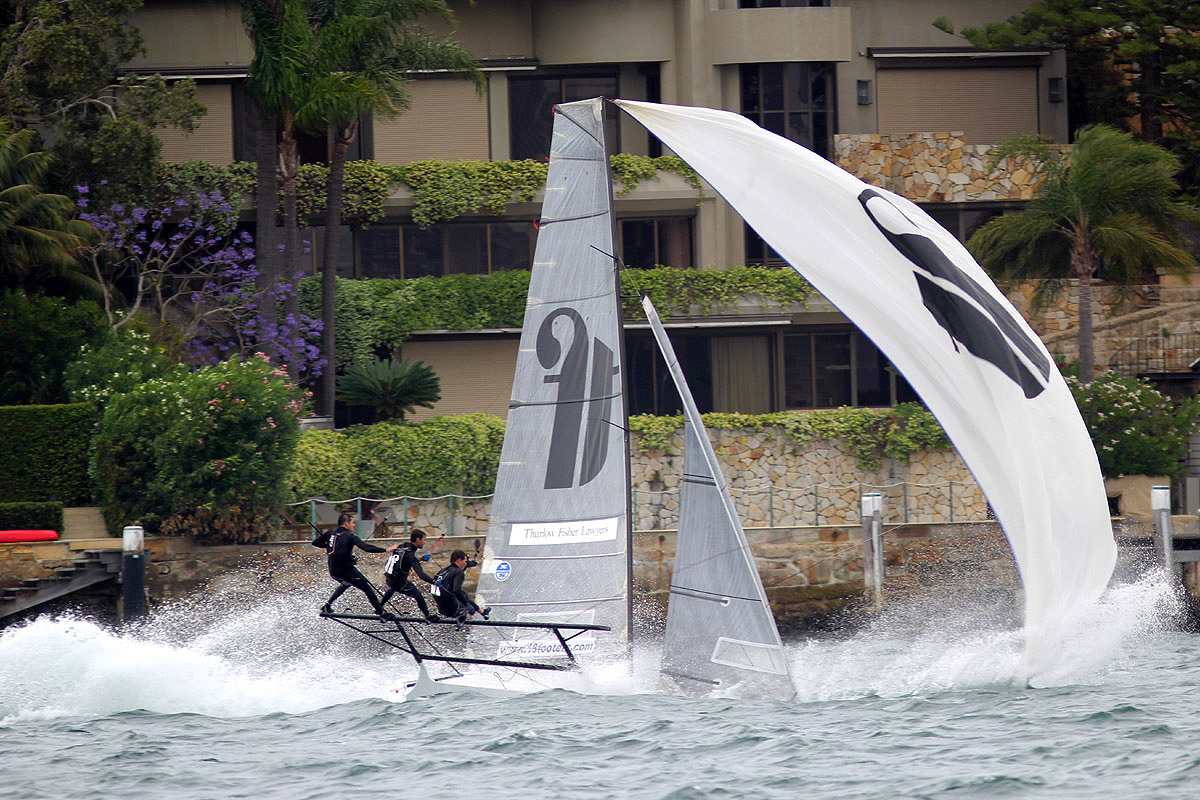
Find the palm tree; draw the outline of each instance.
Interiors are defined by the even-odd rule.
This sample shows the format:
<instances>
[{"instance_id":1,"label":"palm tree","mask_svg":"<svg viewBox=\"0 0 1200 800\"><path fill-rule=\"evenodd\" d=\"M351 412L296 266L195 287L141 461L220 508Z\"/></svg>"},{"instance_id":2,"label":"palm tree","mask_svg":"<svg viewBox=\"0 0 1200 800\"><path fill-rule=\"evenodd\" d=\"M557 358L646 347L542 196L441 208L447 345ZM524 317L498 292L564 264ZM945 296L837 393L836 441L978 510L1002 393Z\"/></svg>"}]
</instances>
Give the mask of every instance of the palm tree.
<instances>
[{"instance_id":1,"label":"palm tree","mask_svg":"<svg viewBox=\"0 0 1200 800\"><path fill-rule=\"evenodd\" d=\"M414 362L407 360L397 362L389 358L366 365L353 365L347 369L337 395L349 405L366 405L375 407L379 421L403 418L418 406L432 408L441 397L439 380L432 368L420 361Z\"/></svg>"},{"instance_id":2,"label":"palm tree","mask_svg":"<svg viewBox=\"0 0 1200 800\"><path fill-rule=\"evenodd\" d=\"M30 287L58 282L70 291L92 297L100 295L100 284L81 271L76 255L82 251L94 234L90 226L75 218L75 205L67 196L42 193L39 188L52 166L53 154L34 150L35 132L31 129L13 131L5 125L0 125L0 284L15 287Z\"/></svg>"},{"instance_id":3,"label":"palm tree","mask_svg":"<svg viewBox=\"0 0 1200 800\"><path fill-rule=\"evenodd\" d=\"M444 0L310 0L310 20L317 35L317 73L305 106L298 111L297 121L302 130L328 131L334 143L328 177L322 283L322 350L328 366L323 374L318 399L323 412L332 415L335 398L335 343L336 261L342 216L344 175L348 149L358 133L360 119L367 114L380 119L394 118L409 107L410 98L404 87L414 71L437 71L468 75L481 91L485 82L473 55L450 37L425 33L417 24L432 15L451 23L452 15Z\"/></svg>"},{"instance_id":4,"label":"palm tree","mask_svg":"<svg viewBox=\"0 0 1200 800\"><path fill-rule=\"evenodd\" d=\"M1179 229L1182 222L1200 223L1200 209L1175 199L1179 188L1175 177L1181 167L1178 159L1167 151L1103 124L1080 129L1070 154L1029 134L1003 140L992 153L993 166L1004 158L1026 159L1040 181L1023 212L994 218L973 235L966 246L998 280L1046 279L1036 299L1044 303L1058 294L1068 280L1076 283L1078 303L1079 368L1081 381L1090 382L1095 374L1092 313L1092 280L1099 278L1113 282L1126 293L1138 278L1157 267L1185 275L1198 265Z\"/></svg>"}]
</instances>

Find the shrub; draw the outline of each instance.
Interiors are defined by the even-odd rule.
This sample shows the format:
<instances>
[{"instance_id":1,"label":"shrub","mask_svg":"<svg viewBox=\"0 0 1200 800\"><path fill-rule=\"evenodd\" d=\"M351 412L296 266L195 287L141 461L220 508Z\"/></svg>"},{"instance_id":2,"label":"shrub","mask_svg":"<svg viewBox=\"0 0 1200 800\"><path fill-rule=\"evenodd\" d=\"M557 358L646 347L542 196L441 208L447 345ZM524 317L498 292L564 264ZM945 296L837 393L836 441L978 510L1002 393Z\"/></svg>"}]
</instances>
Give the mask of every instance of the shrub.
<instances>
[{"instance_id":1,"label":"shrub","mask_svg":"<svg viewBox=\"0 0 1200 800\"><path fill-rule=\"evenodd\" d=\"M206 543L245 542L263 540L277 529L283 512L286 473L292 462L299 431L298 418L301 404L284 370L272 366L263 356L242 361L231 360L186 374L173 374L150 382L130 394L114 399L106 410L93 450L92 469L114 525L128 524L156 513L162 516L161 530L166 535L191 535Z\"/></svg>"},{"instance_id":2,"label":"shrub","mask_svg":"<svg viewBox=\"0 0 1200 800\"><path fill-rule=\"evenodd\" d=\"M153 342L148 332L132 328L122 328L113 332L103 343L93 347L81 345L74 361L64 369L64 389L72 402L92 402L103 406L111 395L127 393L152 379L183 368L178 362L169 356L165 348Z\"/></svg>"},{"instance_id":3,"label":"shrub","mask_svg":"<svg viewBox=\"0 0 1200 800\"><path fill-rule=\"evenodd\" d=\"M0 502L0 529L26 529L63 531L63 504L58 502Z\"/></svg>"},{"instance_id":4,"label":"shrub","mask_svg":"<svg viewBox=\"0 0 1200 800\"><path fill-rule=\"evenodd\" d=\"M486 494L493 491L505 425L503 420L485 413L449 417L439 417L419 423L388 422L354 428L345 433L326 431L303 431L291 475L291 492L293 501L314 497L341 499L362 495L374 497L415 496L435 496L445 494Z\"/></svg>"},{"instance_id":5,"label":"shrub","mask_svg":"<svg viewBox=\"0 0 1200 800\"><path fill-rule=\"evenodd\" d=\"M1195 429L1200 413L1200 398L1189 398L1176 405L1144 380L1105 373L1086 385L1073 377L1066 378L1093 440L1103 474L1107 477L1135 474L1180 476L1183 472L1188 440Z\"/></svg>"},{"instance_id":6,"label":"shrub","mask_svg":"<svg viewBox=\"0 0 1200 800\"><path fill-rule=\"evenodd\" d=\"M0 496L9 502L58 500L67 505L87 504L93 495L93 485L89 478L87 453L98 415L96 407L89 403L56 405L0 407L0 440L6 444L0 452Z\"/></svg>"}]
</instances>

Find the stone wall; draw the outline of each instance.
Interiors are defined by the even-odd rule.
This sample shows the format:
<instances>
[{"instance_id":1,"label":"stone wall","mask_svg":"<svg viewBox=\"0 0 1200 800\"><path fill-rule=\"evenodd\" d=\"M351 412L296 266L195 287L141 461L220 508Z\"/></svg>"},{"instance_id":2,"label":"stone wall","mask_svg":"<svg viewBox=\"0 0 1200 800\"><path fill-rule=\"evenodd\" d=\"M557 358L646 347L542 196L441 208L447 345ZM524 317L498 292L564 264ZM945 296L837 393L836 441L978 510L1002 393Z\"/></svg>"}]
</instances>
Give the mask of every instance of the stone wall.
<instances>
[{"instance_id":1,"label":"stone wall","mask_svg":"<svg viewBox=\"0 0 1200 800\"><path fill-rule=\"evenodd\" d=\"M884 523L918 524L981 521L990 518L987 502L955 450L917 452L907 464L884 457L877 469L863 470L857 458L838 441L795 442L778 427L755 431L716 429L709 431L736 507L746 528L857 525L860 518L860 497L863 492L881 492L884 497ZM672 529L677 526L683 463L683 430L672 436L667 452L637 453L637 436L633 437L632 478L634 529L650 531ZM446 533L474 538L486 536L491 497L475 499L388 500L381 506L392 530L401 533L414 525L437 536ZM333 521L335 507L318 504L318 522ZM303 504L292 507L294 517L307 519L311 509ZM301 526L292 526L290 539L305 535ZM354 501L337 504L336 509L354 510Z\"/></svg>"},{"instance_id":2,"label":"stone wall","mask_svg":"<svg viewBox=\"0 0 1200 800\"><path fill-rule=\"evenodd\" d=\"M865 182L887 189L916 202L958 202L998 200L1026 200L1032 196L1034 177L1028 170L1006 159L995 172L988 169L990 145L966 145L962 131L901 134L839 134L835 136L835 163Z\"/></svg>"}]
</instances>

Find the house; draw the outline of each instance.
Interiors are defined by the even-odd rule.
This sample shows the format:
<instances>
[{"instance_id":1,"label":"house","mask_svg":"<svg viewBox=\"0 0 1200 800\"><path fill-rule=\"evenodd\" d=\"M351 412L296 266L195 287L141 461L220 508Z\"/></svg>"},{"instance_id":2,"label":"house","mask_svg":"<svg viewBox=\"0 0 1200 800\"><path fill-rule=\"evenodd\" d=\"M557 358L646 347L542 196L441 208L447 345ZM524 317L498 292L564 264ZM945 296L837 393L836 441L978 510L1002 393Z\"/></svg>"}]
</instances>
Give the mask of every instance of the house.
<instances>
[{"instance_id":1,"label":"house","mask_svg":"<svg viewBox=\"0 0 1200 800\"><path fill-rule=\"evenodd\" d=\"M1017 175L991 176L981 167L985 147L1012 133L1033 132L1065 142L1067 135L1063 53L1049 50L976 51L930 24L944 14L961 26L1004 19L1030 4L1021 0L488 0L474 5L454 1L458 38L481 60L488 84L481 97L467 80L424 74L412 83L413 108L395 121L366 121L353 156L397 164L426 159L540 159L548 155L552 103L601 95L730 109L843 164L864 179L904 192L963 239L989 218L1020 202L1027 188ZM830 305L819 300L804 308L779 308L767 313L753 305L676 321L677 347L702 410L757 412L850 405L880 406L914 398L911 390L869 340ZM162 135L166 159L253 160L256 118L242 85L252 54L236 5L189 0L148 0L135 19L147 37L147 54L131 69L196 79L209 112L191 135L165 129ZM411 219L412 200L400 191L390 200L386 219L342 238L338 274L355 277L407 277L529 268L539 203L511 203L501 217L480 213L421 230ZM701 198L676 175L662 173L616 201L619 243L624 264L635 267L661 265L707 269L780 262L776 256L711 189ZM442 379L443 399L433 413L506 412L517 343L517 330L422 333L403 345L403 355L430 363ZM634 381L631 412L670 413L675 400L648 332L631 326L627 341ZM612 151L658 156L662 146L629 118L613 114L608 123ZM311 136L301 144L306 161L327 159L329 142ZM317 227L309 235L318 245L324 232Z\"/></svg>"}]
</instances>

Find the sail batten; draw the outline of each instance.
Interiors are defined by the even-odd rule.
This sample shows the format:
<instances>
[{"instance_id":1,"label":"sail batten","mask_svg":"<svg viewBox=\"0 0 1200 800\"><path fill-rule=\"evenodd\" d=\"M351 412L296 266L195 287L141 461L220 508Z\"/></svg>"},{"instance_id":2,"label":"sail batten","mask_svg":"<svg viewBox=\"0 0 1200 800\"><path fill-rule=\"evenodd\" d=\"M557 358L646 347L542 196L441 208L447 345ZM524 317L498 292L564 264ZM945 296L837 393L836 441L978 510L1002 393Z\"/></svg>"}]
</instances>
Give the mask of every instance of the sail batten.
<instances>
[{"instance_id":1,"label":"sail batten","mask_svg":"<svg viewBox=\"0 0 1200 800\"><path fill-rule=\"evenodd\" d=\"M940 422L989 501L1012 546L1024 584L1027 663L1032 672L1051 654L1048 634L1064 619L1083 614L1105 589L1117 556L1104 488L1093 445L1066 384L1039 338L957 240L908 199L865 183L798 144L768 132L739 115L720 110L627 101L615 101L709 183L765 241L872 340L913 387Z\"/></svg>"}]
</instances>

